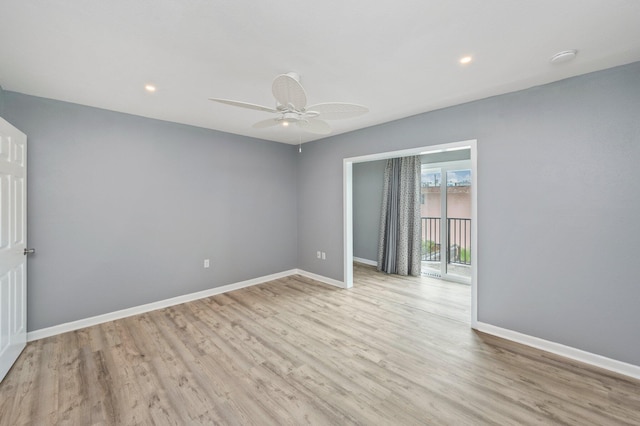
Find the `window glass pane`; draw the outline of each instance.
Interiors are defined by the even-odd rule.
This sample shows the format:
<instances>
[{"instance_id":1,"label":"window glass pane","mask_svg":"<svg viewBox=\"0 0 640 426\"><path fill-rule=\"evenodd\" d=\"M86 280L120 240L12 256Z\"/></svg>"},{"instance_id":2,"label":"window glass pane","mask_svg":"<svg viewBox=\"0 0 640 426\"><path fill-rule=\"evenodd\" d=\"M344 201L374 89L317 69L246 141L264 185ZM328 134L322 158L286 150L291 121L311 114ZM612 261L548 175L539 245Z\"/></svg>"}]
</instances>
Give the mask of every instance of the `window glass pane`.
<instances>
[{"instance_id":1,"label":"window glass pane","mask_svg":"<svg viewBox=\"0 0 640 426\"><path fill-rule=\"evenodd\" d=\"M446 173L447 187L447 274L456 275L471 278L471 170L464 169L462 170L451 170Z\"/></svg>"},{"instance_id":2,"label":"window glass pane","mask_svg":"<svg viewBox=\"0 0 640 426\"><path fill-rule=\"evenodd\" d=\"M440 254L441 238L440 234L441 220L441 171L438 169L430 169L423 167L422 172L421 187L421 200L425 200L421 205L422 227L422 272L427 275L440 276L441 274Z\"/></svg>"}]
</instances>

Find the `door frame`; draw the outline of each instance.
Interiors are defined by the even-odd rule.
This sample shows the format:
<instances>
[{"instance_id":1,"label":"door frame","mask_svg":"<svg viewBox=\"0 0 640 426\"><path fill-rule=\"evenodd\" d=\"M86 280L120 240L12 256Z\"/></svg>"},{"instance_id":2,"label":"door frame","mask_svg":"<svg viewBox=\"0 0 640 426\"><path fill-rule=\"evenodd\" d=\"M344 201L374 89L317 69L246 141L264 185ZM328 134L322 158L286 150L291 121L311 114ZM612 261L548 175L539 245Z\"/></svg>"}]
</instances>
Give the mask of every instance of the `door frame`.
<instances>
[{"instance_id":1,"label":"door frame","mask_svg":"<svg viewBox=\"0 0 640 426\"><path fill-rule=\"evenodd\" d=\"M478 260L478 247L477 193L478 183L477 162L477 139L461 141L379 153L347 158L343 158L343 220L344 276L344 288L353 288L353 169L353 163L367 162L414 155L421 155L458 150L466 147L470 149L471 172L473 177L471 191L472 223L476 224L471 231L471 260L472 264L471 283L471 328L477 328Z\"/></svg>"}]
</instances>

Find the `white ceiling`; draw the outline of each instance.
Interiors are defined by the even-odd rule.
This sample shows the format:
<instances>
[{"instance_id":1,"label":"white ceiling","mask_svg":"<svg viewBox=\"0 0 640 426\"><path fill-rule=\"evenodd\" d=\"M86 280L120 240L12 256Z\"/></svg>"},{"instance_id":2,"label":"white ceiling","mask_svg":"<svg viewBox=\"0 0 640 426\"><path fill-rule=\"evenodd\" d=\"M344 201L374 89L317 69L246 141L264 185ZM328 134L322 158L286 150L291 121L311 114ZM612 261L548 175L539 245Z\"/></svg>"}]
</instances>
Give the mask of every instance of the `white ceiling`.
<instances>
[{"instance_id":1,"label":"white ceiling","mask_svg":"<svg viewBox=\"0 0 640 426\"><path fill-rule=\"evenodd\" d=\"M252 129L252 123L271 117L265 112L246 110L208 101L208 97L226 98L275 107L270 85L275 75L292 71L300 73L310 104L339 101L367 105L371 111L362 117L331 121L333 135L460 103L543 84L576 75L640 60L640 0L419 0L373 1L324 0L320 1L196 0L4 0L0 1L0 85L7 90L286 143L299 143L299 131L293 128ZM548 59L560 50L579 49L575 61L552 65ZM473 63L462 67L458 61L463 55L473 55ZM146 83L156 84L158 91L152 95L143 90ZM302 134L302 142L318 139L324 136Z\"/></svg>"}]
</instances>

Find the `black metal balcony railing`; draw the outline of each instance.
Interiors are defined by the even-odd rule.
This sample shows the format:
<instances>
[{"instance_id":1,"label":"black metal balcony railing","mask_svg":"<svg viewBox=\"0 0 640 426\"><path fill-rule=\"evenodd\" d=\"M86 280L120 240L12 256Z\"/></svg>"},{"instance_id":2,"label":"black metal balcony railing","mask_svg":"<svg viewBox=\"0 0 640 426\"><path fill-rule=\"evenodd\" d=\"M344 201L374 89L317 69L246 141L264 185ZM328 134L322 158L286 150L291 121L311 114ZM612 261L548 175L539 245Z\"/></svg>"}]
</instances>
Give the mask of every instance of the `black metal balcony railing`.
<instances>
[{"instance_id":1,"label":"black metal balcony railing","mask_svg":"<svg viewBox=\"0 0 640 426\"><path fill-rule=\"evenodd\" d=\"M448 236L447 234L448 243L449 263L454 263L466 265L471 265L471 219L463 218L448 218Z\"/></svg>"},{"instance_id":2,"label":"black metal balcony railing","mask_svg":"<svg viewBox=\"0 0 640 426\"><path fill-rule=\"evenodd\" d=\"M440 218L436 217L422 217L422 261L440 261Z\"/></svg>"},{"instance_id":3,"label":"black metal balcony railing","mask_svg":"<svg viewBox=\"0 0 640 426\"><path fill-rule=\"evenodd\" d=\"M448 263L467 265L471 265L471 219L463 218L447 218L447 231L446 258ZM422 217L422 261L441 261L441 244L440 231L441 219L437 217Z\"/></svg>"}]
</instances>

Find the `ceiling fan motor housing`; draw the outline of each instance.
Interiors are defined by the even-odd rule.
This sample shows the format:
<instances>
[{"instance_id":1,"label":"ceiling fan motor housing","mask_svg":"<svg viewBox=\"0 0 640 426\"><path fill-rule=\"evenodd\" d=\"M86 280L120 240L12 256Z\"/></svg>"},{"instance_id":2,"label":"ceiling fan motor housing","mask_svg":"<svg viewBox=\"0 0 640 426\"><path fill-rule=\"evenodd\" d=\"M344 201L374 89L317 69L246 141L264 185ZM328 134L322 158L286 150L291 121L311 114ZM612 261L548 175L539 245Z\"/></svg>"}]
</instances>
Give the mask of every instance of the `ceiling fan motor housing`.
<instances>
[{"instance_id":1,"label":"ceiling fan motor housing","mask_svg":"<svg viewBox=\"0 0 640 426\"><path fill-rule=\"evenodd\" d=\"M281 118L281 121L285 121L290 123L294 123L299 121L301 119L300 114L293 112L284 112Z\"/></svg>"}]
</instances>

